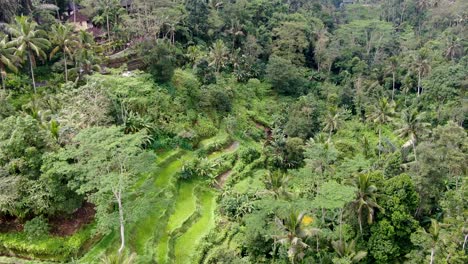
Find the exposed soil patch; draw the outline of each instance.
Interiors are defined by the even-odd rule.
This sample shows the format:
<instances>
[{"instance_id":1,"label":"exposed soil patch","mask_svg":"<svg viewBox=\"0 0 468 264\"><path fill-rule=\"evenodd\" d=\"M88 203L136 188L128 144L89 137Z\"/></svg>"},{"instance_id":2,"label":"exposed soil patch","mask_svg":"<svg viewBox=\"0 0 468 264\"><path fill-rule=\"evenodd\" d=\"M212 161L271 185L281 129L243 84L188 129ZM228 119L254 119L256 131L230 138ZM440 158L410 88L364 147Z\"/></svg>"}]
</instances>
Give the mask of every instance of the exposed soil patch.
<instances>
[{"instance_id":1,"label":"exposed soil patch","mask_svg":"<svg viewBox=\"0 0 468 264\"><path fill-rule=\"evenodd\" d=\"M0 219L0 233L14 232L18 232L23 230L23 225L18 218L9 216L1 216Z\"/></svg>"},{"instance_id":2,"label":"exposed soil patch","mask_svg":"<svg viewBox=\"0 0 468 264\"><path fill-rule=\"evenodd\" d=\"M83 226L87 224L91 223L94 218L95 212L94 205L90 203L85 203L83 206L70 215L57 216L49 219L49 223L51 227L51 234L59 236L68 236L73 234L77 231Z\"/></svg>"},{"instance_id":3,"label":"exposed soil patch","mask_svg":"<svg viewBox=\"0 0 468 264\"><path fill-rule=\"evenodd\" d=\"M229 170L221 174L216 178L216 183L217 181L216 187L220 189L224 187L225 183L230 175L232 174L232 170Z\"/></svg>"},{"instance_id":4,"label":"exposed soil patch","mask_svg":"<svg viewBox=\"0 0 468 264\"><path fill-rule=\"evenodd\" d=\"M240 144L238 141L236 141L232 143L229 147L224 150L227 152L231 152L237 150Z\"/></svg>"},{"instance_id":5,"label":"exposed soil patch","mask_svg":"<svg viewBox=\"0 0 468 264\"><path fill-rule=\"evenodd\" d=\"M255 122L255 126L260 129L264 130L265 136L267 140L271 140L272 138L272 133L271 128L267 127L264 125L258 122L254 121Z\"/></svg>"}]
</instances>

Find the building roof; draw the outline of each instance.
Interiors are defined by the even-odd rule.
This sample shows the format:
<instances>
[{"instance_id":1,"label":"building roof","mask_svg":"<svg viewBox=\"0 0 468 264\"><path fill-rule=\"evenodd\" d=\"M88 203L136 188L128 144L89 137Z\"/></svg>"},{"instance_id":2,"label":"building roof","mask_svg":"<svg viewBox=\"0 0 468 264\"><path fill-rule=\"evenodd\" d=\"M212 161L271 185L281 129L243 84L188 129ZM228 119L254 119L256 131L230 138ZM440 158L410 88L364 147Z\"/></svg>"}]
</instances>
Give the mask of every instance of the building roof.
<instances>
[{"instance_id":1,"label":"building roof","mask_svg":"<svg viewBox=\"0 0 468 264\"><path fill-rule=\"evenodd\" d=\"M91 20L86 16L82 14L78 11L77 10L76 14L73 14L69 17L68 17L67 21L71 23L75 22L75 15L76 17L76 22L87 22Z\"/></svg>"}]
</instances>

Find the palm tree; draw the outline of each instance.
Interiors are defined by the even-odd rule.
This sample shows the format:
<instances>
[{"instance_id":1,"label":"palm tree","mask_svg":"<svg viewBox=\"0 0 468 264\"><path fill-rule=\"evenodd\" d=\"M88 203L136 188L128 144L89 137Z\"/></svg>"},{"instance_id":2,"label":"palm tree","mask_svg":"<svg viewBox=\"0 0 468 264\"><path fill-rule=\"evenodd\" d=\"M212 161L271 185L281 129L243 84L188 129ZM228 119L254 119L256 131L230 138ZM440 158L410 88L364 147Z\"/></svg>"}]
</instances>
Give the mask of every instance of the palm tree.
<instances>
[{"instance_id":1,"label":"palm tree","mask_svg":"<svg viewBox=\"0 0 468 264\"><path fill-rule=\"evenodd\" d=\"M429 73L431 69L430 62L428 54L429 53L427 49L423 48L418 53L415 59L414 60L414 67L415 67L418 74L418 84L417 89L418 97L422 92L421 81L422 77L423 77Z\"/></svg>"},{"instance_id":2,"label":"palm tree","mask_svg":"<svg viewBox=\"0 0 468 264\"><path fill-rule=\"evenodd\" d=\"M400 137L404 138L409 137L409 141L404 145L410 144L412 145L413 151L415 157L415 161L417 161L416 144L420 135L427 131L428 123L423 122L423 114L418 113L416 110L406 110L402 112L401 119L401 127L395 131L398 135Z\"/></svg>"},{"instance_id":3,"label":"palm tree","mask_svg":"<svg viewBox=\"0 0 468 264\"><path fill-rule=\"evenodd\" d=\"M36 87L34 73L34 68L36 64L36 57L41 58L46 58L46 55L44 51L46 49L50 46L50 42L46 39L41 37L46 35L45 31L36 29L38 24L29 18L25 16L20 16L15 18L15 23L8 28L8 30L14 38L12 42L17 48L15 54L19 56L26 55L30 66L30 69L34 91L36 94Z\"/></svg>"},{"instance_id":4,"label":"palm tree","mask_svg":"<svg viewBox=\"0 0 468 264\"><path fill-rule=\"evenodd\" d=\"M373 223L375 209L383 210L376 202L377 191L377 187L371 183L370 174L360 174L357 178L355 182L355 186L357 187L357 196L355 200L351 203L354 208L357 209L358 219L361 235L363 230L362 225L363 211L366 210L367 214L367 221L369 225Z\"/></svg>"},{"instance_id":5,"label":"palm tree","mask_svg":"<svg viewBox=\"0 0 468 264\"><path fill-rule=\"evenodd\" d=\"M244 32L242 30L243 26L244 25L240 24L239 20L235 19L236 20L231 20L231 27L227 30L225 31L229 34L232 35L232 48L234 51L235 47L236 41L239 36L244 36Z\"/></svg>"},{"instance_id":6,"label":"palm tree","mask_svg":"<svg viewBox=\"0 0 468 264\"><path fill-rule=\"evenodd\" d=\"M310 246L303 241L312 234L305 229L303 222L304 216L305 218L305 213L291 212L285 219L281 219L276 216L275 221L278 226L283 233L284 234L276 237L280 239L277 242L288 247L288 256L291 262L294 263L296 259L302 259L306 255L302 252Z\"/></svg>"},{"instance_id":7,"label":"palm tree","mask_svg":"<svg viewBox=\"0 0 468 264\"><path fill-rule=\"evenodd\" d=\"M18 70L15 64L19 59L15 54L15 49L12 44L12 43L7 41L9 37L5 36L0 40L0 73L2 84L3 90L6 90L5 77L6 79L6 70L7 68L12 71L16 73Z\"/></svg>"},{"instance_id":8,"label":"palm tree","mask_svg":"<svg viewBox=\"0 0 468 264\"><path fill-rule=\"evenodd\" d=\"M431 219L431 225L429 229L429 234L431 238L431 253L430 264L433 264L434 262L436 247L437 243L439 240L441 226L437 220L433 219Z\"/></svg>"},{"instance_id":9,"label":"palm tree","mask_svg":"<svg viewBox=\"0 0 468 264\"><path fill-rule=\"evenodd\" d=\"M333 248L339 257L344 258L345 258L351 261L351 263L357 263L367 256L367 252L365 251L360 251L356 252L355 247L356 243L355 240L351 240L350 243L345 242L341 240L337 240L339 241L332 241L332 244Z\"/></svg>"},{"instance_id":10,"label":"palm tree","mask_svg":"<svg viewBox=\"0 0 468 264\"><path fill-rule=\"evenodd\" d=\"M387 123L392 120L392 118L394 114L394 103L387 102L389 101L385 97L380 99L377 103L377 104L371 106L367 119L378 125L379 139L379 156L380 158L381 150L381 133L382 125Z\"/></svg>"},{"instance_id":11,"label":"palm tree","mask_svg":"<svg viewBox=\"0 0 468 264\"><path fill-rule=\"evenodd\" d=\"M331 106L333 107L329 107L327 115L324 118L323 122L324 126L323 131L327 131L329 135L328 140L330 140L333 132L340 128L342 126L344 118L349 114L349 111L340 109L335 106Z\"/></svg>"},{"instance_id":12,"label":"palm tree","mask_svg":"<svg viewBox=\"0 0 468 264\"><path fill-rule=\"evenodd\" d=\"M187 48L187 52L186 55L192 65L193 67L199 59L203 56L203 53L199 46L192 45Z\"/></svg>"},{"instance_id":13,"label":"palm tree","mask_svg":"<svg viewBox=\"0 0 468 264\"><path fill-rule=\"evenodd\" d=\"M64 65L65 75L65 81L69 82L68 81L68 67L67 56L71 58L73 57L73 52L76 47L78 43L73 37L72 33L72 29L70 25L57 24L52 26L51 39L55 47L50 54L50 60L57 52L61 51L63 54Z\"/></svg>"},{"instance_id":14,"label":"palm tree","mask_svg":"<svg viewBox=\"0 0 468 264\"><path fill-rule=\"evenodd\" d=\"M388 61L387 72L391 73L392 75L392 101L394 101L395 87L396 79L396 75L398 67L398 58L395 56L391 56Z\"/></svg>"},{"instance_id":15,"label":"palm tree","mask_svg":"<svg viewBox=\"0 0 468 264\"><path fill-rule=\"evenodd\" d=\"M210 49L210 51L209 56L211 60L210 65L214 65L216 70L216 73L219 73L220 70L228 59L228 52L229 52L227 48L222 40L217 40Z\"/></svg>"},{"instance_id":16,"label":"palm tree","mask_svg":"<svg viewBox=\"0 0 468 264\"><path fill-rule=\"evenodd\" d=\"M87 31L81 30L78 34L78 39L77 44L78 44L74 54L75 66L74 68L70 70L78 75L79 80L83 75L90 74L95 71L100 71L101 68L99 64L100 60L95 51L93 46L94 42L93 36Z\"/></svg>"},{"instance_id":17,"label":"palm tree","mask_svg":"<svg viewBox=\"0 0 468 264\"><path fill-rule=\"evenodd\" d=\"M264 182L267 189L274 195L275 199L277 199L280 197L290 197L291 193L287 191L286 187L287 189L288 182L290 178L284 173L283 173L279 170L278 170L274 172L273 173L269 171L266 173Z\"/></svg>"},{"instance_id":18,"label":"palm tree","mask_svg":"<svg viewBox=\"0 0 468 264\"><path fill-rule=\"evenodd\" d=\"M446 48L445 55L447 59L453 60L456 58L462 57L464 52L462 41L458 36L452 35L448 35L446 38L446 43L447 47Z\"/></svg>"}]
</instances>

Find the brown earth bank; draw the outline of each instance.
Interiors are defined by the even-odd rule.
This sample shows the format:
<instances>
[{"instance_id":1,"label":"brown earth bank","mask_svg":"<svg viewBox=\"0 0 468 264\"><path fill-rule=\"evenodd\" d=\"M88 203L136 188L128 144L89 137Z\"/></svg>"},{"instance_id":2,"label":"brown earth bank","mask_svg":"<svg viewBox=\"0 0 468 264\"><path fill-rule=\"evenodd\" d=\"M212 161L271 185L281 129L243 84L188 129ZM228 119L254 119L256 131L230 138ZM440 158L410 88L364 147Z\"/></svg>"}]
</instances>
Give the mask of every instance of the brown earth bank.
<instances>
[{"instance_id":1,"label":"brown earth bank","mask_svg":"<svg viewBox=\"0 0 468 264\"><path fill-rule=\"evenodd\" d=\"M90 223L93 221L95 213L94 205L90 203L84 203L82 207L76 210L73 214L69 215L61 215L55 216L49 219L49 223L51 227L50 234L58 236L68 236L73 234L85 225Z\"/></svg>"},{"instance_id":2,"label":"brown earth bank","mask_svg":"<svg viewBox=\"0 0 468 264\"><path fill-rule=\"evenodd\" d=\"M57 236L68 236L73 234L85 225L90 223L93 221L95 213L94 205L90 203L84 203L82 207L76 210L74 213L67 215L64 214L51 217L47 220L50 226L50 234ZM0 216L0 233L15 232L19 232L23 230L24 224L25 221L15 217L9 216Z\"/></svg>"}]
</instances>

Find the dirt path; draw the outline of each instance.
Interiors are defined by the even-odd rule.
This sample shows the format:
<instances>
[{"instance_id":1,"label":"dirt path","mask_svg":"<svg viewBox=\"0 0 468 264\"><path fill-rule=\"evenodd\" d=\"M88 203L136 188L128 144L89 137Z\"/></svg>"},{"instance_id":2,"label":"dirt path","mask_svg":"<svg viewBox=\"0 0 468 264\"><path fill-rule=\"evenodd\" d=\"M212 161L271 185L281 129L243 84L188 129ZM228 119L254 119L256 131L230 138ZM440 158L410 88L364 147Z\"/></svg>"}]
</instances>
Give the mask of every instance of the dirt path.
<instances>
[{"instance_id":1,"label":"dirt path","mask_svg":"<svg viewBox=\"0 0 468 264\"><path fill-rule=\"evenodd\" d=\"M229 147L224 150L226 152L231 152L237 150L239 148L240 144L238 141L236 141L232 143Z\"/></svg>"},{"instance_id":2,"label":"dirt path","mask_svg":"<svg viewBox=\"0 0 468 264\"><path fill-rule=\"evenodd\" d=\"M216 186L218 189L222 189L224 186L228 178L232 173L232 170L229 170L221 174L216 178L216 182L217 182Z\"/></svg>"}]
</instances>

